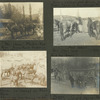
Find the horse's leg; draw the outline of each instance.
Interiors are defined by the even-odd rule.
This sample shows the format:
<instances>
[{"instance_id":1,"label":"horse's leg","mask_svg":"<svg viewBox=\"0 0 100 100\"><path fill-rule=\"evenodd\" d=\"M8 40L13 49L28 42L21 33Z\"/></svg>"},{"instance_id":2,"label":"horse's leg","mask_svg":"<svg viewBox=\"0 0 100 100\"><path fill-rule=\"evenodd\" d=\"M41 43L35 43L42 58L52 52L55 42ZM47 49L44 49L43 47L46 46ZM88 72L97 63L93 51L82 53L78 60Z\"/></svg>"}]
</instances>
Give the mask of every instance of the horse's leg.
<instances>
[{"instance_id":1,"label":"horse's leg","mask_svg":"<svg viewBox=\"0 0 100 100\"><path fill-rule=\"evenodd\" d=\"M10 81L10 86L12 86L12 78Z\"/></svg>"},{"instance_id":2,"label":"horse's leg","mask_svg":"<svg viewBox=\"0 0 100 100\"><path fill-rule=\"evenodd\" d=\"M23 76L23 80L25 84L26 83L25 76Z\"/></svg>"},{"instance_id":3,"label":"horse's leg","mask_svg":"<svg viewBox=\"0 0 100 100\"><path fill-rule=\"evenodd\" d=\"M16 79L15 82L15 86L18 86L19 85L18 82L19 79Z\"/></svg>"},{"instance_id":4,"label":"horse's leg","mask_svg":"<svg viewBox=\"0 0 100 100\"><path fill-rule=\"evenodd\" d=\"M59 28L58 26L58 30L59 32Z\"/></svg>"},{"instance_id":5,"label":"horse's leg","mask_svg":"<svg viewBox=\"0 0 100 100\"><path fill-rule=\"evenodd\" d=\"M28 34L29 36L29 32L28 30Z\"/></svg>"},{"instance_id":6,"label":"horse's leg","mask_svg":"<svg viewBox=\"0 0 100 100\"><path fill-rule=\"evenodd\" d=\"M12 31L11 34L12 39L14 39L14 36Z\"/></svg>"},{"instance_id":7,"label":"horse's leg","mask_svg":"<svg viewBox=\"0 0 100 100\"><path fill-rule=\"evenodd\" d=\"M71 38L74 33L73 29L72 31L71 29L70 36Z\"/></svg>"},{"instance_id":8,"label":"horse's leg","mask_svg":"<svg viewBox=\"0 0 100 100\"><path fill-rule=\"evenodd\" d=\"M34 81L34 76L31 80L32 85Z\"/></svg>"},{"instance_id":9,"label":"horse's leg","mask_svg":"<svg viewBox=\"0 0 100 100\"><path fill-rule=\"evenodd\" d=\"M33 30L33 35L34 33L34 28Z\"/></svg>"},{"instance_id":10,"label":"horse's leg","mask_svg":"<svg viewBox=\"0 0 100 100\"><path fill-rule=\"evenodd\" d=\"M27 35L27 31L25 31L25 35Z\"/></svg>"},{"instance_id":11,"label":"horse's leg","mask_svg":"<svg viewBox=\"0 0 100 100\"><path fill-rule=\"evenodd\" d=\"M100 31L99 27L96 27L97 36L97 40L99 37Z\"/></svg>"},{"instance_id":12,"label":"horse's leg","mask_svg":"<svg viewBox=\"0 0 100 100\"><path fill-rule=\"evenodd\" d=\"M17 36L17 31L16 33L16 38Z\"/></svg>"},{"instance_id":13,"label":"horse's leg","mask_svg":"<svg viewBox=\"0 0 100 100\"><path fill-rule=\"evenodd\" d=\"M27 35L27 31L25 31L25 35Z\"/></svg>"},{"instance_id":14,"label":"horse's leg","mask_svg":"<svg viewBox=\"0 0 100 100\"><path fill-rule=\"evenodd\" d=\"M98 36L97 35L97 31L93 29L93 32L95 35L96 40Z\"/></svg>"},{"instance_id":15,"label":"horse's leg","mask_svg":"<svg viewBox=\"0 0 100 100\"><path fill-rule=\"evenodd\" d=\"M23 36L23 32L21 30L20 32L21 36Z\"/></svg>"},{"instance_id":16,"label":"horse's leg","mask_svg":"<svg viewBox=\"0 0 100 100\"><path fill-rule=\"evenodd\" d=\"M26 29L27 28L24 29L25 35L27 34Z\"/></svg>"}]
</instances>

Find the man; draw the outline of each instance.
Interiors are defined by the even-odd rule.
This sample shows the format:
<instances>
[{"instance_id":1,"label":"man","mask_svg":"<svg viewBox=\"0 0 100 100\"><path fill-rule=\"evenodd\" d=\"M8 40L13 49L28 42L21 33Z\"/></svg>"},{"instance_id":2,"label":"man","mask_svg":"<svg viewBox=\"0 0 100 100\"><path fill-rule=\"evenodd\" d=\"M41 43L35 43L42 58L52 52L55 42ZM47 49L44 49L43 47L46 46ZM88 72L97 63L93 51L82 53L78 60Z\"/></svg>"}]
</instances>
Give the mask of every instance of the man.
<instances>
[{"instance_id":1,"label":"man","mask_svg":"<svg viewBox=\"0 0 100 100\"><path fill-rule=\"evenodd\" d=\"M57 67L54 71L54 75L55 79L57 79L58 73Z\"/></svg>"},{"instance_id":2,"label":"man","mask_svg":"<svg viewBox=\"0 0 100 100\"><path fill-rule=\"evenodd\" d=\"M63 28L63 23L60 22L59 24L60 30L61 40L64 40Z\"/></svg>"},{"instance_id":3,"label":"man","mask_svg":"<svg viewBox=\"0 0 100 100\"><path fill-rule=\"evenodd\" d=\"M69 74L69 78L71 85L72 89L74 86L74 79L71 74Z\"/></svg>"}]
</instances>

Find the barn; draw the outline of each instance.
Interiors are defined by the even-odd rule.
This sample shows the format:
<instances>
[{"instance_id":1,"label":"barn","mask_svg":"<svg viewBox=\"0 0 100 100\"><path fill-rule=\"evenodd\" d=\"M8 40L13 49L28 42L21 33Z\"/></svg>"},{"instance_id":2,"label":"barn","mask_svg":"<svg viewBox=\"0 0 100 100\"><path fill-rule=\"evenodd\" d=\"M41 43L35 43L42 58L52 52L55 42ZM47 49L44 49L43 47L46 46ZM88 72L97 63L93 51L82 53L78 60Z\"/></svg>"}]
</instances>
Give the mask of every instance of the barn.
<instances>
[{"instance_id":1,"label":"barn","mask_svg":"<svg viewBox=\"0 0 100 100\"><path fill-rule=\"evenodd\" d=\"M10 19L0 19L0 33L5 33L6 29L7 29L6 26L8 23L12 23L14 22Z\"/></svg>"}]
</instances>

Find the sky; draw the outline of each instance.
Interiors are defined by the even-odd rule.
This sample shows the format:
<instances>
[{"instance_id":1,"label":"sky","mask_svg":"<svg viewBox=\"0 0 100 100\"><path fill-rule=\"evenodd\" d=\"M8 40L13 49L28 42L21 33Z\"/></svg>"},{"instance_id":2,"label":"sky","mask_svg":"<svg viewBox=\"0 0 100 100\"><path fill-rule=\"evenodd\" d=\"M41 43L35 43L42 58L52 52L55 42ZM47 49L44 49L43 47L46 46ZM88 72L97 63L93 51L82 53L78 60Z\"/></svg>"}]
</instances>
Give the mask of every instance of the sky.
<instances>
[{"instance_id":1,"label":"sky","mask_svg":"<svg viewBox=\"0 0 100 100\"><path fill-rule=\"evenodd\" d=\"M85 59L87 59L85 58L93 60L96 64L97 63L99 62L99 57L52 57L52 60L61 60L66 61L74 59L78 58L76 59L82 59L80 60Z\"/></svg>"},{"instance_id":2,"label":"sky","mask_svg":"<svg viewBox=\"0 0 100 100\"><path fill-rule=\"evenodd\" d=\"M54 8L53 10L53 14L56 15L66 15L73 16L86 18L87 17L100 17L100 7L90 8L92 7L88 8ZM78 12L79 12L79 13L78 14Z\"/></svg>"},{"instance_id":3,"label":"sky","mask_svg":"<svg viewBox=\"0 0 100 100\"><path fill-rule=\"evenodd\" d=\"M9 55L1 57L0 59L1 65L0 67L2 67L2 69L9 68L13 65L16 66L24 64L32 63L31 64L35 63L38 64L38 63L45 66L43 67L46 67L46 57L47 59L46 55L46 51L1 51L2 52L8 53L9 52ZM23 55L24 56L18 56L19 53Z\"/></svg>"},{"instance_id":4,"label":"sky","mask_svg":"<svg viewBox=\"0 0 100 100\"><path fill-rule=\"evenodd\" d=\"M23 2L13 2L13 3L10 3L12 5L16 6L17 8L21 8L22 10L23 4L25 9L25 14L29 15L29 4L31 4L31 8L32 8L32 14L35 14L38 13L38 12L40 9L43 9L43 3L42 2L34 2L34 3L33 2L24 2L24 3ZM3 4L8 4L8 3L0 3L0 6L2 6ZM23 11L21 10L21 11Z\"/></svg>"}]
</instances>

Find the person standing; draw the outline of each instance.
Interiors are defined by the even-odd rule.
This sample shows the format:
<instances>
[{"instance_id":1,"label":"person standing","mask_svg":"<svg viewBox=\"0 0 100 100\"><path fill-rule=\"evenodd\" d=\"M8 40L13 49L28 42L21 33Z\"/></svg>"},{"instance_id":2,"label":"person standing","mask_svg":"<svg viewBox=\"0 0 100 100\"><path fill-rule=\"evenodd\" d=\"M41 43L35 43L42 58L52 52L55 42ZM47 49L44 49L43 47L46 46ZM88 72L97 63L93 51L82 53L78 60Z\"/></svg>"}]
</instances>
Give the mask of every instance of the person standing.
<instances>
[{"instance_id":1,"label":"person standing","mask_svg":"<svg viewBox=\"0 0 100 100\"><path fill-rule=\"evenodd\" d=\"M74 79L71 74L69 74L69 78L71 85L72 89L74 86Z\"/></svg>"}]
</instances>

